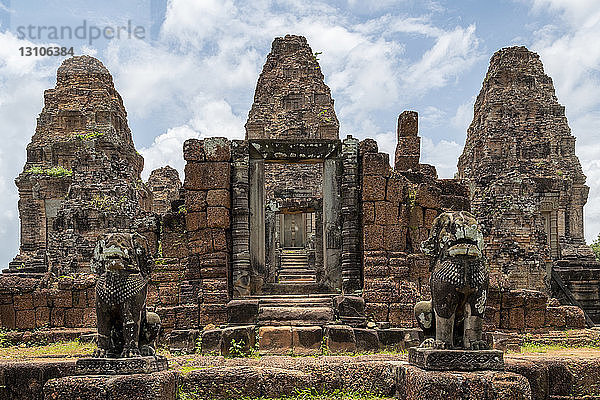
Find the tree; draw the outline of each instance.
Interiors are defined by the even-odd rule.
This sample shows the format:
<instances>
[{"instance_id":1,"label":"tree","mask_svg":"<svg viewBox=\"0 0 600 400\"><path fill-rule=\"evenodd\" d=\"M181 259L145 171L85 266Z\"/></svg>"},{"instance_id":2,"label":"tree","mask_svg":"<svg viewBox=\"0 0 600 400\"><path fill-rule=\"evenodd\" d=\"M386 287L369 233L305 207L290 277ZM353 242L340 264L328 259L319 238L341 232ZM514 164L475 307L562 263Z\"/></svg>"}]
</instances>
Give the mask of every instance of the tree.
<instances>
[{"instance_id":1,"label":"tree","mask_svg":"<svg viewBox=\"0 0 600 400\"><path fill-rule=\"evenodd\" d=\"M594 242L592 242L591 247L595 254L597 260L600 261L600 233Z\"/></svg>"}]
</instances>

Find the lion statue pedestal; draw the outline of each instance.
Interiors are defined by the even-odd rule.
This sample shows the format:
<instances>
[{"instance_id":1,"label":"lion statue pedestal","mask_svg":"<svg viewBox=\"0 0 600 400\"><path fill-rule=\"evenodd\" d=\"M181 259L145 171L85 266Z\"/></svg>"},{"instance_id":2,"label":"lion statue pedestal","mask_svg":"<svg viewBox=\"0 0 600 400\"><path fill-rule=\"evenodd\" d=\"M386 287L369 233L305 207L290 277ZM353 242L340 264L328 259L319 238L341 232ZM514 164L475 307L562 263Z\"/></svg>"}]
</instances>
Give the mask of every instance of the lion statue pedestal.
<instances>
[{"instance_id":1,"label":"lion statue pedestal","mask_svg":"<svg viewBox=\"0 0 600 400\"><path fill-rule=\"evenodd\" d=\"M166 357L156 356L155 343L161 324L159 316L155 313L146 311L147 287L152 264L146 239L137 233L109 233L100 238L95 248L92 263L92 270L99 275L96 286L97 343L99 347L90 358L79 359L76 365L77 371L81 374L98 374L107 375L157 372L168 368Z\"/></svg>"},{"instance_id":2,"label":"lion statue pedestal","mask_svg":"<svg viewBox=\"0 0 600 400\"><path fill-rule=\"evenodd\" d=\"M484 244L482 231L475 218L470 212L443 212L433 222L429 237L421 246L424 253L431 257L431 274L430 281L432 300L419 302L415 307L415 317L426 338L419 348L409 348L409 363L425 369L440 370L504 370L503 353L497 350L489 350L487 342L483 340L482 329L489 282L489 272L483 253Z\"/></svg>"}]
</instances>

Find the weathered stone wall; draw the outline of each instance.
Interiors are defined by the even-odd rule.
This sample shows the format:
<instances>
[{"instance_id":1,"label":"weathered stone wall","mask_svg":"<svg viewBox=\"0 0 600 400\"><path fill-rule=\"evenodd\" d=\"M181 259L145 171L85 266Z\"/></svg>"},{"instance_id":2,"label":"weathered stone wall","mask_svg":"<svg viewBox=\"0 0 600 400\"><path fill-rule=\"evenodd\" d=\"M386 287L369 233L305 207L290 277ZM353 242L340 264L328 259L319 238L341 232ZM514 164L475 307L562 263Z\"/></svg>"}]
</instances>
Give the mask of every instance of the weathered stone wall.
<instances>
[{"instance_id":1,"label":"weathered stone wall","mask_svg":"<svg viewBox=\"0 0 600 400\"><path fill-rule=\"evenodd\" d=\"M154 213L161 214L168 212L171 208L171 202L179 198L179 191L182 186L178 171L168 165L166 166L152 171L148 180L147 185L152 194L152 210Z\"/></svg>"},{"instance_id":2,"label":"weathered stone wall","mask_svg":"<svg viewBox=\"0 0 600 400\"><path fill-rule=\"evenodd\" d=\"M196 302L199 306L199 324L204 325L211 323L221 323L226 321L226 304L229 299L229 266L231 251L231 219L230 215L231 203L231 144L226 138L210 138L202 141L190 139L184 143L184 157L186 161L184 186L185 192L185 232L189 249L189 253L187 271L202 279Z\"/></svg>"},{"instance_id":3,"label":"weathered stone wall","mask_svg":"<svg viewBox=\"0 0 600 400\"><path fill-rule=\"evenodd\" d=\"M420 251L420 243L427 238L434 219L442 210L469 210L468 189L457 180L437 180L429 168L422 168L413 154L414 143L419 141L416 130L418 116L413 112L404 112L399 119L399 142L396 154L396 168L392 169L389 164L389 155L378 152L377 145L371 138L360 143L361 171L361 192L364 282L363 296L365 300L367 316L375 321L388 321L397 326L414 326L413 307L416 302L429 297L429 259ZM405 151L403 138L411 137L411 148ZM404 125L402 121L408 116L413 123Z\"/></svg>"},{"instance_id":4,"label":"weathered stone wall","mask_svg":"<svg viewBox=\"0 0 600 400\"><path fill-rule=\"evenodd\" d=\"M539 291L522 289L516 290L502 290L493 288L489 291L485 314L484 330L489 331L546 332L551 329L580 328L586 328L586 322L582 309L578 307L561 305L556 299L551 299L544 293Z\"/></svg>"},{"instance_id":5,"label":"weathered stone wall","mask_svg":"<svg viewBox=\"0 0 600 400\"><path fill-rule=\"evenodd\" d=\"M313 199L322 198L323 174L323 163L265 163L265 173L264 178L266 202L280 200L280 203L283 199L292 201L296 199L300 201L312 198Z\"/></svg>"},{"instance_id":6,"label":"weathered stone wall","mask_svg":"<svg viewBox=\"0 0 600 400\"><path fill-rule=\"evenodd\" d=\"M0 276L0 327L7 329L32 330L38 328L67 327L72 328L88 327L94 328L96 324L95 301L95 287L96 277L91 274L79 274L74 276L64 276L51 282L44 280L7 275Z\"/></svg>"}]
</instances>

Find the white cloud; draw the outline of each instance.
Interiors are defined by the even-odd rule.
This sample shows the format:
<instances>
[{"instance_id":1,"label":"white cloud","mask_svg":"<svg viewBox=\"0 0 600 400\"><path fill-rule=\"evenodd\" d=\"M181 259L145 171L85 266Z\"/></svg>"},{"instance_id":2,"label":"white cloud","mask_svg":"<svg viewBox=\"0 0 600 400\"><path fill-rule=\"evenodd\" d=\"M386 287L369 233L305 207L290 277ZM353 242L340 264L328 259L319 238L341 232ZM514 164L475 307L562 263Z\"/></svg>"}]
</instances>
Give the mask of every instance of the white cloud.
<instances>
[{"instance_id":1,"label":"white cloud","mask_svg":"<svg viewBox=\"0 0 600 400\"><path fill-rule=\"evenodd\" d=\"M573 26L585 28L587 26L592 26L600 21L600 3L596 0L532 0L532 8L534 12L551 11L558 12L563 19Z\"/></svg>"},{"instance_id":2,"label":"white cloud","mask_svg":"<svg viewBox=\"0 0 600 400\"><path fill-rule=\"evenodd\" d=\"M19 222L17 205L18 195L14 180L22 170L26 157L25 147L35 132L36 118L42 107L44 90L51 86L58 63L54 57L28 57L20 55L19 47L33 46L33 43L16 38L11 32L0 33L0 119L2 126L0 136L2 143L0 150L0 192L4 195L0 196L0 241L4 244L0 248L0 269L6 267L8 262L17 254L19 242Z\"/></svg>"},{"instance_id":3,"label":"white cloud","mask_svg":"<svg viewBox=\"0 0 600 400\"><path fill-rule=\"evenodd\" d=\"M446 85L450 79L455 78L476 63L480 55L477 51L479 41L475 33L475 26L471 24L468 28L457 27L451 31L443 34L438 37L433 47L426 52L422 57L420 61L410 67L409 72L405 80L406 84L419 91L424 92L430 89L442 87Z\"/></svg>"},{"instance_id":4,"label":"white cloud","mask_svg":"<svg viewBox=\"0 0 600 400\"><path fill-rule=\"evenodd\" d=\"M440 127L447 122L447 114L442 110L433 106L428 106L419 114L419 125L421 130L427 129L432 130L430 129Z\"/></svg>"},{"instance_id":5,"label":"white cloud","mask_svg":"<svg viewBox=\"0 0 600 400\"><path fill-rule=\"evenodd\" d=\"M532 12L538 14L549 12L556 20L534 33L534 38L531 48L540 54L546 73L553 78L558 99L566 108L566 112L573 134L577 139L577 146L576 150L587 178L587 184L591 187L588 201L585 211L586 238L589 242L596 237L600 231L600 177L597 172L597 168L600 163L600 138L597 130L600 125L600 114L598 110L600 103L600 48L597 44L600 30L600 2L593 0L570 1L566 0L531 0Z\"/></svg>"},{"instance_id":6,"label":"white cloud","mask_svg":"<svg viewBox=\"0 0 600 400\"><path fill-rule=\"evenodd\" d=\"M458 106L455 114L450 120L451 125L456 129L466 133L467 129L471 122L473 118L473 109L475 98L474 96L472 99Z\"/></svg>"},{"instance_id":7,"label":"white cloud","mask_svg":"<svg viewBox=\"0 0 600 400\"><path fill-rule=\"evenodd\" d=\"M269 2L242 3L209 1L200 3L174 0L169 4L159 43L113 42L108 52L108 64L129 111L138 117L149 117L157 112L170 115L175 122L174 126L190 126L203 137L216 135L237 138L243 137L243 126L249 109L256 80L273 37L291 33L304 34L314 51L321 51L320 63L336 102L336 111L340 120L342 135L352 134L358 137L388 137L379 120L373 114L403 109L406 103L432 89L442 87L472 66L479 54L479 43L474 26L452 28L447 30L434 26L427 16L399 16L390 14L360 22L352 22L327 3L288 1L277 9ZM415 63L404 56L405 46L398 34L422 36L432 43ZM389 145L392 155L395 145L395 135L390 135L394 143ZM146 151L151 155L150 148L160 145L155 142Z\"/></svg>"},{"instance_id":8,"label":"white cloud","mask_svg":"<svg viewBox=\"0 0 600 400\"><path fill-rule=\"evenodd\" d=\"M421 144L421 163L426 163L436 166L439 178L452 178L457 170L457 160L461 153L464 146L453 141L442 140L436 143L431 139L427 137L422 137Z\"/></svg>"},{"instance_id":9,"label":"white cloud","mask_svg":"<svg viewBox=\"0 0 600 400\"><path fill-rule=\"evenodd\" d=\"M143 148L139 150L140 154L144 157L144 170L142 174L142 179L147 180L151 172L155 169L169 165L178 170L180 177L184 177L184 172L185 163L182 150L184 141L191 138L200 138L200 134L189 126L185 125L172 128L165 133L155 138L154 142L147 148Z\"/></svg>"}]
</instances>

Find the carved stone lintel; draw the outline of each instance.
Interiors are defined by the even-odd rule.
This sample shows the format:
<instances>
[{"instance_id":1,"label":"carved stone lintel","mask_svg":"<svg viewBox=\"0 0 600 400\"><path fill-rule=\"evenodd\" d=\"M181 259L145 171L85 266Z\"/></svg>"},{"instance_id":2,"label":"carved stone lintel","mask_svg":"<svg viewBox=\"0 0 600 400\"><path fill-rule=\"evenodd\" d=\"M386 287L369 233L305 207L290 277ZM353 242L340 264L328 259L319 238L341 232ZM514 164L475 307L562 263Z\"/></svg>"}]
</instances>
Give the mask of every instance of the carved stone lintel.
<instances>
[{"instance_id":1,"label":"carved stone lintel","mask_svg":"<svg viewBox=\"0 0 600 400\"><path fill-rule=\"evenodd\" d=\"M145 357L123 358L82 358L77 360L76 365L76 370L79 375L122 375L146 373L151 373L166 370L168 366L167 358L163 356L149 356Z\"/></svg>"},{"instance_id":2,"label":"carved stone lintel","mask_svg":"<svg viewBox=\"0 0 600 400\"><path fill-rule=\"evenodd\" d=\"M443 350L423 348L409 348L409 364L428 370L461 371L488 370L504 370L503 352L499 350Z\"/></svg>"}]
</instances>

